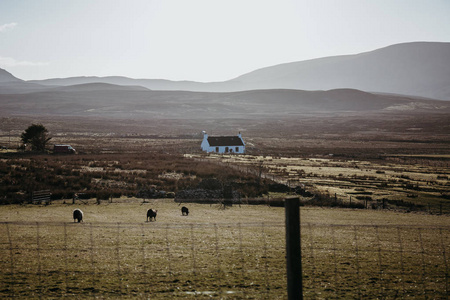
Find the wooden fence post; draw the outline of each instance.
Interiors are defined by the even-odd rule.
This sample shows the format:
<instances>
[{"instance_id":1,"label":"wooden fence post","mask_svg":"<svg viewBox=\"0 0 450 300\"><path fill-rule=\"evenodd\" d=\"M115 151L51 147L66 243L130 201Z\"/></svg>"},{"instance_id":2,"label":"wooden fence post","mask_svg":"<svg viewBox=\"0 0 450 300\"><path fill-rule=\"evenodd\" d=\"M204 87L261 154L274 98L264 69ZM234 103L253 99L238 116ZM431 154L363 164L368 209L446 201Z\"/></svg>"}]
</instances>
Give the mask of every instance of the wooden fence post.
<instances>
[{"instance_id":1,"label":"wooden fence post","mask_svg":"<svg viewBox=\"0 0 450 300\"><path fill-rule=\"evenodd\" d=\"M285 199L286 246L287 281L288 297L289 300L294 300L303 299L302 276L301 256L300 233L300 222L299 201L299 197Z\"/></svg>"}]
</instances>

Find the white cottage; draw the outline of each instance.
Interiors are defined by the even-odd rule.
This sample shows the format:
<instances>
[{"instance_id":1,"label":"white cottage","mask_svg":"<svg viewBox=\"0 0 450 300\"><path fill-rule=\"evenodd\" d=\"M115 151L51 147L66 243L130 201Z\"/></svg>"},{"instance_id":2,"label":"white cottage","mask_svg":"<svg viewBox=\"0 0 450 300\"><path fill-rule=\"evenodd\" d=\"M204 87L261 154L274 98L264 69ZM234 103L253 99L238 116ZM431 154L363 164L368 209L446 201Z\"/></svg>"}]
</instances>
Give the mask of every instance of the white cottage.
<instances>
[{"instance_id":1,"label":"white cottage","mask_svg":"<svg viewBox=\"0 0 450 300\"><path fill-rule=\"evenodd\" d=\"M204 136L202 141L201 146L202 151L209 153L211 152L216 153L236 153L241 154L245 153L245 144L240 133L236 136L215 136L217 137L210 136L205 132L203 132Z\"/></svg>"}]
</instances>

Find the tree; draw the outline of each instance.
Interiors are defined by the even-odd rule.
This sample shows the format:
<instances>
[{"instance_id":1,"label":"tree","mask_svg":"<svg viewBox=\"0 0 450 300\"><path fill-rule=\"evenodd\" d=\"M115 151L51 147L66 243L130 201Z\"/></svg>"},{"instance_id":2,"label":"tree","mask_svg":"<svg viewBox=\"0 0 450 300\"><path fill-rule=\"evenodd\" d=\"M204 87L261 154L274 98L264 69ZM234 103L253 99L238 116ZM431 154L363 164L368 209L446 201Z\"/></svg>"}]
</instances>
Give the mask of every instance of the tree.
<instances>
[{"instance_id":1,"label":"tree","mask_svg":"<svg viewBox=\"0 0 450 300\"><path fill-rule=\"evenodd\" d=\"M22 133L21 138L22 141L26 149L27 145L30 145L32 151L44 151L47 144L51 137L48 136L48 130L41 124L33 124L30 126Z\"/></svg>"}]
</instances>

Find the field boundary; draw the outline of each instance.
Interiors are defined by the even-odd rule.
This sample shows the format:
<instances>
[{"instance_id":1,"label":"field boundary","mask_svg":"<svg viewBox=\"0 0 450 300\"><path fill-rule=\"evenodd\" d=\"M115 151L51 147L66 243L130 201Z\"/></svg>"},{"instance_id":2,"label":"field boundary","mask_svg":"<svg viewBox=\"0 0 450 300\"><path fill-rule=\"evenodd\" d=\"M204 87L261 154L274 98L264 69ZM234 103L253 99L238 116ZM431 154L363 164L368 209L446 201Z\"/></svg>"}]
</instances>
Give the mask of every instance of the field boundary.
<instances>
[{"instance_id":1,"label":"field boundary","mask_svg":"<svg viewBox=\"0 0 450 300\"><path fill-rule=\"evenodd\" d=\"M49 222L0 222L0 281L4 287L0 292L0 296L15 297L43 295L48 297L77 295L81 297L102 296L151 296L156 298L193 297L208 291L213 295L245 298L256 293L262 299L282 299L287 297L286 266L286 252L284 234L285 223L280 222L228 223L192 223L180 224L156 222L134 223L104 222L95 223ZM417 226L385 224L365 224L355 225L308 223L300 223L303 298L337 298L341 297L360 298L388 298L412 296L439 299L445 299L449 293L449 274L450 226Z\"/></svg>"},{"instance_id":2,"label":"field boundary","mask_svg":"<svg viewBox=\"0 0 450 300\"><path fill-rule=\"evenodd\" d=\"M51 194L50 190L41 190L39 191L33 191L32 194L32 199L31 199L33 204L50 204Z\"/></svg>"}]
</instances>

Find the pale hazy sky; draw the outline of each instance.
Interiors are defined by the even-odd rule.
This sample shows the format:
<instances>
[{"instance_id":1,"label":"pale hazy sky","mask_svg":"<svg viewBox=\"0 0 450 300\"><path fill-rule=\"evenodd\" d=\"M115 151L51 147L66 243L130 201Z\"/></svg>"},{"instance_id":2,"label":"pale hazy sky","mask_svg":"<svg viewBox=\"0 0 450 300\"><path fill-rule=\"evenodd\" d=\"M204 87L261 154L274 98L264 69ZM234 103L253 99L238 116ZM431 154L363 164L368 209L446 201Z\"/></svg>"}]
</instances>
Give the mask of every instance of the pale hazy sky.
<instances>
[{"instance_id":1,"label":"pale hazy sky","mask_svg":"<svg viewBox=\"0 0 450 300\"><path fill-rule=\"evenodd\" d=\"M450 42L450 0L203 0L0 0L0 67L25 80L78 76L105 76L116 75L139 78L204 81L223 81L266 66L327 56L359 53L403 42L422 41Z\"/></svg>"}]
</instances>

